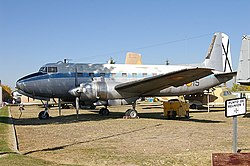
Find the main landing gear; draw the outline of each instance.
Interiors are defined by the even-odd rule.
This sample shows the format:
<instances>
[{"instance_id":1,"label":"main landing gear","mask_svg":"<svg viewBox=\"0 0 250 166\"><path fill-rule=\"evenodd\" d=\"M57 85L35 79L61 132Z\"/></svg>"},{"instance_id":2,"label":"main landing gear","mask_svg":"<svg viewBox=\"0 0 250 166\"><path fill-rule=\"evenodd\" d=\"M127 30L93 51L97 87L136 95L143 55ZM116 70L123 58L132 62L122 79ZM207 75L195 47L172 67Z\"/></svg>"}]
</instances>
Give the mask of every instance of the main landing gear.
<instances>
[{"instance_id":1,"label":"main landing gear","mask_svg":"<svg viewBox=\"0 0 250 166\"><path fill-rule=\"evenodd\" d=\"M125 117L128 118L137 118L138 117L138 113L135 108L136 104L132 104L133 109L132 107L132 109L128 109L125 113ZM105 116L109 115L110 113L108 108L107 110L107 105L104 106L106 107L104 107L99 110L99 114Z\"/></svg>"},{"instance_id":2,"label":"main landing gear","mask_svg":"<svg viewBox=\"0 0 250 166\"><path fill-rule=\"evenodd\" d=\"M109 115L110 111L109 113L109 108L108 110L106 105L105 107L100 109L99 112L100 115L104 115L105 116Z\"/></svg>"},{"instance_id":3,"label":"main landing gear","mask_svg":"<svg viewBox=\"0 0 250 166\"><path fill-rule=\"evenodd\" d=\"M138 117L138 113L135 108L136 106L136 102L132 104L133 109L132 107L132 109L128 109L125 113L125 117L128 118L137 118Z\"/></svg>"},{"instance_id":4,"label":"main landing gear","mask_svg":"<svg viewBox=\"0 0 250 166\"><path fill-rule=\"evenodd\" d=\"M132 109L128 109L125 113L125 117L128 118L138 118L138 113L135 108L136 104L136 103L135 101L132 105L133 108ZM99 114L103 116L108 116L110 113L109 109L106 107L109 105L104 105L104 107L99 110ZM75 105L76 109L77 118L78 120L79 106L80 106L79 103L79 97L76 97L76 107ZM95 108L95 105L94 105L89 108Z\"/></svg>"},{"instance_id":5,"label":"main landing gear","mask_svg":"<svg viewBox=\"0 0 250 166\"><path fill-rule=\"evenodd\" d=\"M125 117L132 118L134 118L138 117L138 112L134 109L128 109L125 113ZM99 114L105 116L106 116L110 114L109 110L105 107L106 108L102 108L99 110Z\"/></svg>"},{"instance_id":6,"label":"main landing gear","mask_svg":"<svg viewBox=\"0 0 250 166\"><path fill-rule=\"evenodd\" d=\"M125 113L125 117L134 118L136 118L138 116L138 112L134 109L128 109Z\"/></svg>"}]
</instances>

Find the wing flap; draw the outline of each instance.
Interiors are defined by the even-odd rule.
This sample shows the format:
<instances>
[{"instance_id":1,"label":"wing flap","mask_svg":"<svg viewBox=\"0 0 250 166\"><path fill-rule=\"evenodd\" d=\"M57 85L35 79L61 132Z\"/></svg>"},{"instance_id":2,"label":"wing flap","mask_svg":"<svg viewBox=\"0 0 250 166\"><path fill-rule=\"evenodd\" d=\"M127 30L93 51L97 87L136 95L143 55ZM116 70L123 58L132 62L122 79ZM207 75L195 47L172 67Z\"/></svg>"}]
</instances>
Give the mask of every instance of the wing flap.
<instances>
[{"instance_id":1,"label":"wing flap","mask_svg":"<svg viewBox=\"0 0 250 166\"><path fill-rule=\"evenodd\" d=\"M212 69L204 68L188 68L190 69L185 69L168 73L155 76L142 79L125 83L120 84L115 87L116 90L119 91L133 93L138 93L142 94L155 90L161 90L168 87L173 86L177 87L182 85L196 80L209 75L212 74Z\"/></svg>"}]
</instances>

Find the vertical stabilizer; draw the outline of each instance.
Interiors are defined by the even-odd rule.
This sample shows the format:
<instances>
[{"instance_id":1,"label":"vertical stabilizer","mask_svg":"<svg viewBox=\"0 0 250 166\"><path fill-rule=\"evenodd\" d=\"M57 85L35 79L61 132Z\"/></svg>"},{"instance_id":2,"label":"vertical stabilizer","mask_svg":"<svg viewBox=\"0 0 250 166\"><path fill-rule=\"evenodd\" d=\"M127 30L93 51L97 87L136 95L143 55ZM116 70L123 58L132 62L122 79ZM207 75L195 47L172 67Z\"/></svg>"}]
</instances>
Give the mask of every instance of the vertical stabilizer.
<instances>
[{"instance_id":1,"label":"vertical stabilizer","mask_svg":"<svg viewBox=\"0 0 250 166\"><path fill-rule=\"evenodd\" d=\"M243 35L242 39L242 43L240 53L238 68L237 75L237 82L241 84L243 84L250 85L250 35Z\"/></svg>"},{"instance_id":2,"label":"vertical stabilizer","mask_svg":"<svg viewBox=\"0 0 250 166\"><path fill-rule=\"evenodd\" d=\"M203 62L206 67L212 68L216 71L225 72L231 72L233 71L232 66L231 54L230 47L229 38L226 34L218 32L219 33L215 33L212 39L212 41L208 50L208 52L204 62Z\"/></svg>"}]
</instances>

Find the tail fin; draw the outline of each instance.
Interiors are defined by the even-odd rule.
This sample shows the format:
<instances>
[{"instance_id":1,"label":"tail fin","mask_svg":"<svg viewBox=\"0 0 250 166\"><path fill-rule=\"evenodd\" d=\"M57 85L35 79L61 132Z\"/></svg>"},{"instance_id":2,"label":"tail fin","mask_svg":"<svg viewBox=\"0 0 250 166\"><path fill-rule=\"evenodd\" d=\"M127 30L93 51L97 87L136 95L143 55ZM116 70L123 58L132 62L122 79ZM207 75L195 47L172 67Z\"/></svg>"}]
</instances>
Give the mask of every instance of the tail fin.
<instances>
[{"instance_id":1,"label":"tail fin","mask_svg":"<svg viewBox=\"0 0 250 166\"><path fill-rule=\"evenodd\" d=\"M215 33L212 39L212 41L208 50L208 53L203 64L207 67L212 68L217 71L224 72L231 72L233 71L232 64L230 48L229 38L226 34L219 32L217 33Z\"/></svg>"},{"instance_id":2,"label":"tail fin","mask_svg":"<svg viewBox=\"0 0 250 166\"><path fill-rule=\"evenodd\" d=\"M250 83L250 35L244 35L242 38L242 43L240 53L239 63L238 67L237 78L237 82L243 84L249 85Z\"/></svg>"}]
</instances>

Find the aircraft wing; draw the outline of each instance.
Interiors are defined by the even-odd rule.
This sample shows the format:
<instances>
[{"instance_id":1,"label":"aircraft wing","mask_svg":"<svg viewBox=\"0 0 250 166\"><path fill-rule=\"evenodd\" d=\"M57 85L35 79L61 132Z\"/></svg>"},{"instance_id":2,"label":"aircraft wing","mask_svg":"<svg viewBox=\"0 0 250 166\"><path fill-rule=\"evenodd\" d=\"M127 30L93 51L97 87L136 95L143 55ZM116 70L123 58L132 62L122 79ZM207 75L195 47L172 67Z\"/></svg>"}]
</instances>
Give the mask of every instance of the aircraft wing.
<instances>
[{"instance_id":1,"label":"aircraft wing","mask_svg":"<svg viewBox=\"0 0 250 166\"><path fill-rule=\"evenodd\" d=\"M161 90L168 87L173 86L177 87L182 85L196 80L209 75L212 74L212 69L204 68L188 68L190 69L185 69L168 73L150 77L139 80L123 83L116 86L115 89L118 91L133 93L137 93L144 94L151 91L156 90Z\"/></svg>"}]
</instances>

